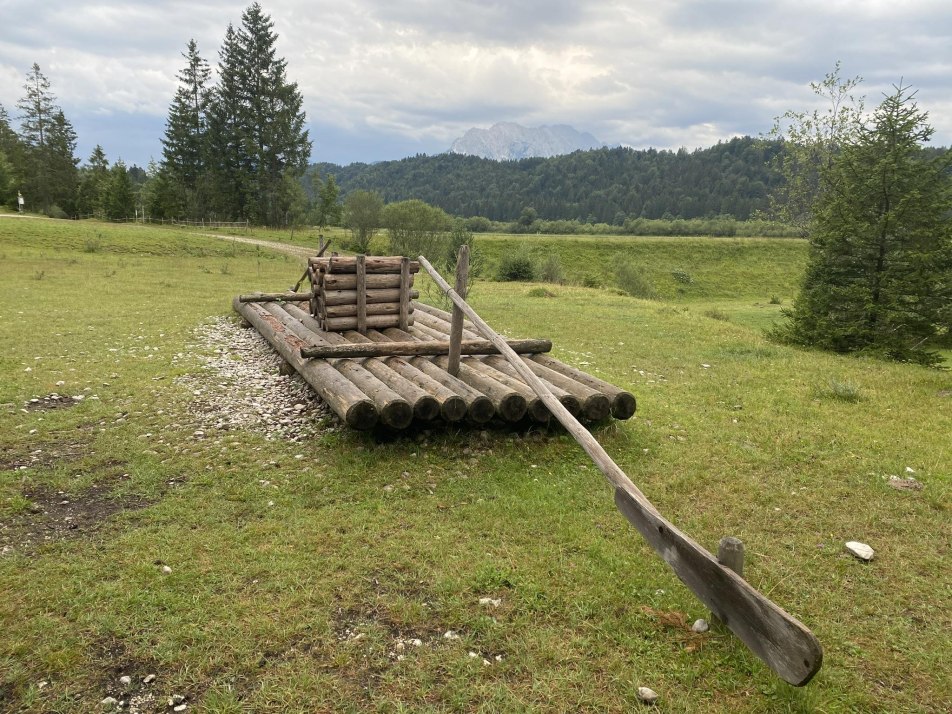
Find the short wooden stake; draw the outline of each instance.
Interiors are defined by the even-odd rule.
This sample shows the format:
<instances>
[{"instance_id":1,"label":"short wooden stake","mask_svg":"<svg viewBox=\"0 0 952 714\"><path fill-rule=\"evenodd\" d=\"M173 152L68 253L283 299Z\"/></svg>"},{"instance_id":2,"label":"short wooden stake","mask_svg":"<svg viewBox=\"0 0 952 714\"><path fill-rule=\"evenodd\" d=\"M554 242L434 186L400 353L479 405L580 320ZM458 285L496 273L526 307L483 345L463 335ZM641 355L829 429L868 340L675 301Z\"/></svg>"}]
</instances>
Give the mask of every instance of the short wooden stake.
<instances>
[{"instance_id":1,"label":"short wooden stake","mask_svg":"<svg viewBox=\"0 0 952 714\"><path fill-rule=\"evenodd\" d=\"M718 549L718 554L717 558L720 563L734 572L739 576L743 578L744 562L744 543L739 539L732 536L728 536L721 539Z\"/></svg>"},{"instance_id":2,"label":"short wooden stake","mask_svg":"<svg viewBox=\"0 0 952 714\"><path fill-rule=\"evenodd\" d=\"M458 306L454 305L451 321L447 370L450 375L455 377L459 375L460 355L460 346L462 338L464 314ZM459 295L462 300L466 300L469 265L469 248L465 244L460 247L457 260L455 292Z\"/></svg>"},{"instance_id":3,"label":"short wooden stake","mask_svg":"<svg viewBox=\"0 0 952 714\"><path fill-rule=\"evenodd\" d=\"M365 333L367 329L366 296L366 285L365 256L361 254L357 256L356 269L357 314L357 329L361 334Z\"/></svg>"}]
</instances>

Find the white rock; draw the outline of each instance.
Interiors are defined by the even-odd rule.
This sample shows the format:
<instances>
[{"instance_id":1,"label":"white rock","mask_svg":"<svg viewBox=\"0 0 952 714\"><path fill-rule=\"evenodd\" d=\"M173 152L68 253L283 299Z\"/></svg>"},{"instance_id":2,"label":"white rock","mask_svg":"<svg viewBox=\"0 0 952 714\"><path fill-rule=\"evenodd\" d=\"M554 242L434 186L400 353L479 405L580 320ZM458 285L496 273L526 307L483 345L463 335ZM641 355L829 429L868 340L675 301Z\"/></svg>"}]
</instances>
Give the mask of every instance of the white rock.
<instances>
[{"instance_id":1,"label":"white rock","mask_svg":"<svg viewBox=\"0 0 952 714\"><path fill-rule=\"evenodd\" d=\"M121 677L120 676L119 681L122 685L127 685L125 686L131 685L131 677L127 675L125 675Z\"/></svg>"},{"instance_id":2,"label":"white rock","mask_svg":"<svg viewBox=\"0 0 952 714\"><path fill-rule=\"evenodd\" d=\"M155 681L156 677L156 675L154 674L150 674L143 678L142 682L145 684L150 684Z\"/></svg>"},{"instance_id":3,"label":"white rock","mask_svg":"<svg viewBox=\"0 0 952 714\"><path fill-rule=\"evenodd\" d=\"M639 687L637 691L638 700L646 704L651 705L655 704L659 697L659 695L653 690L647 687Z\"/></svg>"},{"instance_id":4,"label":"white rock","mask_svg":"<svg viewBox=\"0 0 952 714\"><path fill-rule=\"evenodd\" d=\"M868 545L867 544L855 541L850 541L845 544L846 549L853 555L859 559L867 562L872 560L875 554L873 548Z\"/></svg>"},{"instance_id":5,"label":"white rock","mask_svg":"<svg viewBox=\"0 0 952 714\"><path fill-rule=\"evenodd\" d=\"M185 703L183 703L174 707L173 706L173 711L177 712L181 712L186 710L188 705Z\"/></svg>"},{"instance_id":6,"label":"white rock","mask_svg":"<svg viewBox=\"0 0 952 714\"><path fill-rule=\"evenodd\" d=\"M162 573L166 575L168 575L172 573L172 568L166 565L162 565Z\"/></svg>"},{"instance_id":7,"label":"white rock","mask_svg":"<svg viewBox=\"0 0 952 714\"><path fill-rule=\"evenodd\" d=\"M113 707L119 704L118 700L113 697L109 696L100 701L103 706Z\"/></svg>"},{"instance_id":8,"label":"white rock","mask_svg":"<svg viewBox=\"0 0 952 714\"><path fill-rule=\"evenodd\" d=\"M479 599L479 604L486 606L498 607L501 603L501 599L496 599L488 597L484 597Z\"/></svg>"},{"instance_id":9,"label":"white rock","mask_svg":"<svg viewBox=\"0 0 952 714\"><path fill-rule=\"evenodd\" d=\"M184 703L185 697L179 694L174 694L169 698L168 702L168 706L173 707Z\"/></svg>"},{"instance_id":10,"label":"white rock","mask_svg":"<svg viewBox=\"0 0 952 714\"><path fill-rule=\"evenodd\" d=\"M460 639L460 635L454 631L449 630L443 634L444 639L451 640L456 640Z\"/></svg>"},{"instance_id":11,"label":"white rock","mask_svg":"<svg viewBox=\"0 0 952 714\"><path fill-rule=\"evenodd\" d=\"M421 647L423 644L422 640L420 639L415 638L415 639L410 640L410 644L411 644L416 647Z\"/></svg>"},{"instance_id":12,"label":"white rock","mask_svg":"<svg viewBox=\"0 0 952 714\"><path fill-rule=\"evenodd\" d=\"M693 624L691 629L696 633L703 633L709 631L709 625L707 621L703 619L697 619Z\"/></svg>"}]
</instances>

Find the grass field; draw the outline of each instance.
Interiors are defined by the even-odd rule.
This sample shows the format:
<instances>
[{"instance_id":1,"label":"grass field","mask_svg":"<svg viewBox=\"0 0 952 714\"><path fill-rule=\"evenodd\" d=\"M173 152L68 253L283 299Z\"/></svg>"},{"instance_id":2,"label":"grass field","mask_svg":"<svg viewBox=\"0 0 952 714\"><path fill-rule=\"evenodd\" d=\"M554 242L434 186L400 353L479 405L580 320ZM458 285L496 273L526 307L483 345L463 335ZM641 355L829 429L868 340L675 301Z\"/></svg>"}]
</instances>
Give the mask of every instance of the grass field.
<instances>
[{"instance_id":1,"label":"grass field","mask_svg":"<svg viewBox=\"0 0 952 714\"><path fill-rule=\"evenodd\" d=\"M8 546L0 560L0 712L102 712L104 696L125 697L119 676L132 676L131 693L153 692L157 712L174 693L201 712L424 711L495 712L632 711L639 685L659 691L661 712L945 712L952 709L950 526L952 463L952 373L784 348L764 341L758 328L776 319L775 295L791 301L805 250L797 241L530 239L530 250L559 250L567 269L610 271L620 252L639 251L664 299L644 302L603 289L548 285L549 298L525 284L477 281L471 302L490 323L511 335L551 337L558 357L630 389L640 399L637 417L596 430L600 442L666 516L711 550L725 534L747 543L746 579L810 627L825 647L824 669L802 690L781 683L726 631L690 632L704 609L615 510L609 488L572 439L554 430L436 428L396 437L331 430L303 444L269 440L254 432L200 429L195 395L175 378L202 372L192 347L196 327L229 311L230 297L242 291L284 289L300 275L297 259L261 248L169 230L0 217L0 540ZM85 397L58 409L35 408L28 400L55 393ZM870 543L877 557L865 564L843 552L848 539ZM487 237L479 242L489 264L511 238ZM683 294L663 280L677 267L694 278ZM64 501L78 514L79 528L51 520ZM911 468L922 490L892 489L888 476L909 477Z\"/></svg>"}]
</instances>

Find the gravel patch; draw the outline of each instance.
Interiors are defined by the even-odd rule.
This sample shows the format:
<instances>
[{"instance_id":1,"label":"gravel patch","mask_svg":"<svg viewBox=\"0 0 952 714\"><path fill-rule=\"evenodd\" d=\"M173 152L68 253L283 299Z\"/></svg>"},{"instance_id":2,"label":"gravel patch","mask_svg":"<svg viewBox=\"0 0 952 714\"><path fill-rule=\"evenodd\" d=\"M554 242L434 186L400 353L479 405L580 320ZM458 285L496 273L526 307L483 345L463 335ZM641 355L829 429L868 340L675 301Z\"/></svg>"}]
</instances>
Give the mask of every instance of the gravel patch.
<instances>
[{"instance_id":1,"label":"gravel patch","mask_svg":"<svg viewBox=\"0 0 952 714\"><path fill-rule=\"evenodd\" d=\"M204 437L204 429L227 430L245 430L263 434L270 440L300 441L339 428L339 420L298 374L287 376L278 373L284 362L256 330L243 328L227 317L219 317L197 328L194 343L188 345L189 353L177 355L172 361L198 358L201 362L201 371L178 377L176 382L187 387L193 394L192 414L199 424L194 436Z\"/></svg>"}]
</instances>

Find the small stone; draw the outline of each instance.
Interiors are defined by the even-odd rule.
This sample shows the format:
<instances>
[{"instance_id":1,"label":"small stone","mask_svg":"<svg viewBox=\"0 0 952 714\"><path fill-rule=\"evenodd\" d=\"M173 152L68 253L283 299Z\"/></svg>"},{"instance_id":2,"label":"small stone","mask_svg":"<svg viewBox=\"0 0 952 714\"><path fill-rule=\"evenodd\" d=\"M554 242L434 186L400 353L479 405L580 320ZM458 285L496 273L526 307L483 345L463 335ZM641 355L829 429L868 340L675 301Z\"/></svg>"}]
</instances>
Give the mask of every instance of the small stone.
<instances>
[{"instance_id":1,"label":"small stone","mask_svg":"<svg viewBox=\"0 0 952 714\"><path fill-rule=\"evenodd\" d=\"M131 685L132 680L130 676L126 675L119 677L119 680L120 684L127 686Z\"/></svg>"},{"instance_id":2,"label":"small stone","mask_svg":"<svg viewBox=\"0 0 952 714\"><path fill-rule=\"evenodd\" d=\"M111 707L118 706L119 702L115 697L108 696L101 700L101 704L104 706Z\"/></svg>"},{"instance_id":3,"label":"small stone","mask_svg":"<svg viewBox=\"0 0 952 714\"><path fill-rule=\"evenodd\" d=\"M163 565L161 570L163 574L168 575L172 573L172 570L170 566L164 565Z\"/></svg>"},{"instance_id":4,"label":"small stone","mask_svg":"<svg viewBox=\"0 0 952 714\"><path fill-rule=\"evenodd\" d=\"M874 557L874 550L868 545L864 543L854 541L850 541L845 544L846 549L853 555L859 559L867 562L872 560Z\"/></svg>"},{"instance_id":5,"label":"small stone","mask_svg":"<svg viewBox=\"0 0 952 714\"><path fill-rule=\"evenodd\" d=\"M709 625L707 621L703 619L697 619L693 624L691 628L693 632L698 633L703 633L709 631Z\"/></svg>"},{"instance_id":6,"label":"small stone","mask_svg":"<svg viewBox=\"0 0 952 714\"><path fill-rule=\"evenodd\" d=\"M443 634L443 638L449 640L456 640L460 639L460 635L454 631L449 630Z\"/></svg>"},{"instance_id":7,"label":"small stone","mask_svg":"<svg viewBox=\"0 0 952 714\"><path fill-rule=\"evenodd\" d=\"M496 599L488 597L484 597L479 599L479 604L486 606L498 607L501 603L501 599Z\"/></svg>"},{"instance_id":8,"label":"small stone","mask_svg":"<svg viewBox=\"0 0 952 714\"><path fill-rule=\"evenodd\" d=\"M178 694L173 694L168 700L168 706L173 707L182 704L185 700L185 696Z\"/></svg>"},{"instance_id":9,"label":"small stone","mask_svg":"<svg viewBox=\"0 0 952 714\"><path fill-rule=\"evenodd\" d=\"M424 644L423 643L421 639L416 638L409 641L411 642L409 643L416 647L420 647Z\"/></svg>"},{"instance_id":10,"label":"small stone","mask_svg":"<svg viewBox=\"0 0 952 714\"><path fill-rule=\"evenodd\" d=\"M639 687L637 691L638 699L645 704L650 705L654 705L660 696L653 690L647 687Z\"/></svg>"},{"instance_id":11,"label":"small stone","mask_svg":"<svg viewBox=\"0 0 952 714\"><path fill-rule=\"evenodd\" d=\"M183 703L174 707L173 706L173 711L177 712L181 712L186 710L188 705L185 703Z\"/></svg>"},{"instance_id":12,"label":"small stone","mask_svg":"<svg viewBox=\"0 0 952 714\"><path fill-rule=\"evenodd\" d=\"M469 651L468 653L468 657L474 659L478 657L478 655L477 653L473 651Z\"/></svg>"},{"instance_id":13,"label":"small stone","mask_svg":"<svg viewBox=\"0 0 952 714\"><path fill-rule=\"evenodd\" d=\"M142 682L145 684L150 684L155 681L156 677L157 676L153 673L154 674L150 674L143 678Z\"/></svg>"},{"instance_id":14,"label":"small stone","mask_svg":"<svg viewBox=\"0 0 952 714\"><path fill-rule=\"evenodd\" d=\"M39 682L37 686L38 689L43 689L48 686L49 686L49 682L44 680L44 681Z\"/></svg>"}]
</instances>

